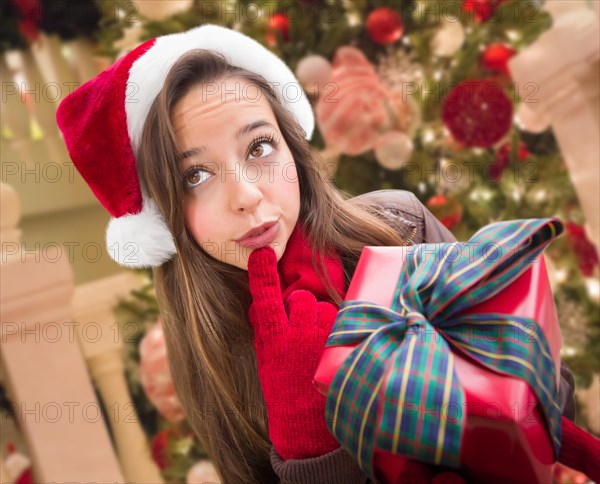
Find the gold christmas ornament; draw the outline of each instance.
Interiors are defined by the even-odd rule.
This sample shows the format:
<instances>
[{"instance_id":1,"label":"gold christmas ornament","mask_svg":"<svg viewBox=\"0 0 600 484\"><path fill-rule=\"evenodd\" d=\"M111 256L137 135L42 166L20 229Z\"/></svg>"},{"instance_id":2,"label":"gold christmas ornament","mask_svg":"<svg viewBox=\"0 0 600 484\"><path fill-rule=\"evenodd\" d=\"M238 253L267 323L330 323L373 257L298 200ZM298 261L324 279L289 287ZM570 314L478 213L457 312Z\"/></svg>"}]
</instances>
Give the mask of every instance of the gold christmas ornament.
<instances>
[{"instance_id":1,"label":"gold christmas ornament","mask_svg":"<svg viewBox=\"0 0 600 484\"><path fill-rule=\"evenodd\" d=\"M413 143L410 137L405 133L398 131L390 131L380 136L377 140L375 148L375 157L381 166L389 170L400 170L410 159L413 152Z\"/></svg>"},{"instance_id":2,"label":"gold christmas ornament","mask_svg":"<svg viewBox=\"0 0 600 484\"><path fill-rule=\"evenodd\" d=\"M459 19L453 18L448 19L444 18L442 21L441 26L431 41L431 46L435 55L442 57L451 57L459 51L464 43L465 39L465 31Z\"/></svg>"},{"instance_id":3,"label":"gold christmas ornament","mask_svg":"<svg viewBox=\"0 0 600 484\"><path fill-rule=\"evenodd\" d=\"M330 63L325 57L318 55L310 55L301 59L296 68L296 75L307 93L315 97L320 96L323 92L327 83L331 81L332 67Z\"/></svg>"}]
</instances>

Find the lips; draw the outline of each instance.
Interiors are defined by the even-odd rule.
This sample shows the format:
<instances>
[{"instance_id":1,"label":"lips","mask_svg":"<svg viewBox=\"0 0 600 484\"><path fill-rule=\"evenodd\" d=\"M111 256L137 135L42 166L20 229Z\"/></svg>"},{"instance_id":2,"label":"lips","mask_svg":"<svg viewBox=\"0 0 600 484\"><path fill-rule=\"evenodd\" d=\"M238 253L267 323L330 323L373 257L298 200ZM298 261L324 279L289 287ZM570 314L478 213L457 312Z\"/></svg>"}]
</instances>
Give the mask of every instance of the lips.
<instances>
[{"instance_id":1,"label":"lips","mask_svg":"<svg viewBox=\"0 0 600 484\"><path fill-rule=\"evenodd\" d=\"M247 238L252 237L259 235L266 230L277 223L277 221L271 221L273 222L268 222L264 223L257 227L252 229L247 232L241 237L239 238L234 241L238 242Z\"/></svg>"},{"instance_id":2,"label":"lips","mask_svg":"<svg viewBox=\"0 0 600 484\"><path fill-rule=\"evenodd\" d=\"M279 219L278 221L265 223L258 227L254 228L249 231L241 238L236 240L236 242L243 246L257 248L266 245L276 238L280 228Z\"/></svg>"}]
</instances>

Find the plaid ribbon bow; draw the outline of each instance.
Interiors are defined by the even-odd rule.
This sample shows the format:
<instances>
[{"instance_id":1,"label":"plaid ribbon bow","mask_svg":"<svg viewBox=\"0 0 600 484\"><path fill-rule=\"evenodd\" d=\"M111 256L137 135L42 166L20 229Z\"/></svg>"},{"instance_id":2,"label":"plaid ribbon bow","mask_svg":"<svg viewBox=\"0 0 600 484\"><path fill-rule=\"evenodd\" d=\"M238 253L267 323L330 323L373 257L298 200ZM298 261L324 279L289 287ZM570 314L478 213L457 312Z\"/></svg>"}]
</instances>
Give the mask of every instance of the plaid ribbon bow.
<instances>
[{"instance_id":1,"label":"plaid ribbon bow","mask_svg":"<svg viewBox=\"0 0 600 484\"><path fill-rule=\"evenodd\" d=\"M549 243L563 232L564 226L558 218L545 218L508 221L491 224L478 231L467 243L419 244L411 247L398 280L391 308L364 301L349 300L342 303L326 347L359 344L337 371L327 396L326 417L329 430L354 457L370 478L376 482L372 460L376 448L423 462L452 467L459 467L460 445L466 419L464 392L454 370L454 359L451 349L463 352L491 370L525 380L535 393L543 409L557 458L561 441L561 415L555 383L555 368L548 343L536 322L529 318L497 313L461 315L462 311L493 296L514 281L530 266Z\"/></svg>"}]
</instances>

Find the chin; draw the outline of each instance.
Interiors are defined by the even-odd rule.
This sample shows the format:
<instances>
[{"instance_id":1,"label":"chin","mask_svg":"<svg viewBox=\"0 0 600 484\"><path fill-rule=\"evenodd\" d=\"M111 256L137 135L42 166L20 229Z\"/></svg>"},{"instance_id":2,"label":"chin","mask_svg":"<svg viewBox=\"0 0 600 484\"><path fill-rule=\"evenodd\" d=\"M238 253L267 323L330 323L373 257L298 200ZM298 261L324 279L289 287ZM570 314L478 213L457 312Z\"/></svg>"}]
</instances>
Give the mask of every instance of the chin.
<instances>
[{"instance_id":1,"label":"chin","mask_svg":"<svg viewBox=\"0 0 600 484\"><path fill-rule=\"evenodd\" d=\"M283 246L279 243L277 243L277 244L273 246L273 248L276 254L277 260L278 261L280 260L282 256L284 251Z\"/></svg>"}]
</instances>

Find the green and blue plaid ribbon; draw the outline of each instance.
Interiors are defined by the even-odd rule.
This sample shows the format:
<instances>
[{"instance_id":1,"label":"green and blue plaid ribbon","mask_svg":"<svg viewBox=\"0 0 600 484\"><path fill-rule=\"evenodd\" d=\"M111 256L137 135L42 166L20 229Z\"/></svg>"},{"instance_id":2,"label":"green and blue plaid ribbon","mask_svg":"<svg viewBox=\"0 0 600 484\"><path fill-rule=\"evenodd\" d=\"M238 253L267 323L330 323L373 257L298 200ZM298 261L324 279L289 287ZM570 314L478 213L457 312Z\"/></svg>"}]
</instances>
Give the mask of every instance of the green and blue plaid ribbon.
<instances>
[{"instance_id":1,"label":"green and blue plaid ribbon","mask_svg":"<svg viewBox=\"0 0 600 484\"><path fill-rule=\"evenodd\" d=\"M373 481L377 482L373 467L374 450L379 449L431 464L459 467L461 441L466 421L464 390L455 372L453 351L461 351L492 371L526 380L538 398L544 413L556 457L559 453L561 440L561 416L556 386L555 367L547 340L536 322L529 318L499 313L488 313L461 315L462 311L492 297L514 281L536 261L536 257L565 229L557 217L499 222L483 227L466 243L419 244L410 247L396 287L391 307L384 307L367 301L347 300L342 303L326 347L353 345L359 343L336 373L327 396L326 419L330 431Z\"/></svg>"}]
</instances>

